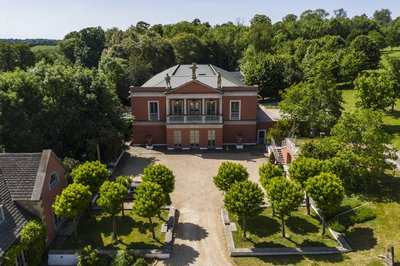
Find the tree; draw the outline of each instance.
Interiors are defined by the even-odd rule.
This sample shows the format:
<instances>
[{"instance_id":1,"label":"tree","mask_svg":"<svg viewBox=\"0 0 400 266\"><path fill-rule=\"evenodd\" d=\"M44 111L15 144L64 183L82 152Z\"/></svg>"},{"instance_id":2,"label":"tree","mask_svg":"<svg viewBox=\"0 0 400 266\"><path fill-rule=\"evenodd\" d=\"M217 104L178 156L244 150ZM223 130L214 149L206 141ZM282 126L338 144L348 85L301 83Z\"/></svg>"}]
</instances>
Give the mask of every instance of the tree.
<instances>
[{"instance_id":1,"label":"tree","mask_svg":"<svg viewBox=\"0 0 400 266\"><path fill-rule=\"evenodd\" d=\"M58 216L66 218L72 218L74 223L74 230L75 238L78 239L78 237L76 225L76 221L78 216L88 205L91 199L92 195L89 187L78 183L74 183L69 185L62 191L61 195L57 195L55 201L53 205L54 213Z\"/></svg>"},{"instance_id":2,"label":"tree","mask_svg":"<svg viewBox=\"0 0 400 266\"><path fill-rule=\"evenodd\" d=\"M337 155L330 160L332 171L342 179L348 189L357 189L364 188L364 192L374 187L376 183L384 174L385 170L393 169L394 165L389 161L398 158L393 150L388 147L390 140L390 136L384 131L382 120L382 115L378 112L366 109L362 109L349 113L344 113L332 130L332 136L342 147L337 153Z\"/></svg>"},{"instance_id":3,"label":"tree","mask_svg":"<svg viewBox=\"0 0 400 266\"><path fill-rule=\"evenodd\" d=\"M144 169L144 173L141 180L145 181L154 182L160 185L163 189L166 195L166 203L170 205L171 202L169 194L173 192L175 183L175 177L171 169L162 164L151 164Z\"/></svg>"},{"instance_id":4,"label":"tree","mask_svg":"<svg viewBox=\"0 0 400 266\"><path fill-rule=\"evenodd\" d=\"M257 52L253 46L249 46L245 53L244 57L241 60L241 69L244 74L244 81L246 84L259 86L260 93L263 97L270 96L275 96L294 83L300 80L300 71L299 67L292 57L285 55L273 55L262 52Z\"/></svg>"},{"instance_id":5,"label":"tree","mask_svg":"<svg viewBox=\"0 0 400 266\"><path fill-rule=\"evenodd\" d=\"M6 152L33 152L41 149L43 144L43 129L41 129L44 104L44 98L37 80L32 74L19 70L15 70L17 71L0 74L0 146L3 146Z\"/></svg>"},{"instance_id":6,"label":"tree","mask_svg":"<svg viewBox=\"0 0 400 266\"><path fill-rule=\"evenodd\" d=\"M74 67L58 62L51 66L40 61L31 72L38 83L42 99L40 108L41 112L34 111L27 117L38 118L36 125L40 131L40 148L50 148L61 157L72 157L83 161L96 159L97 144L99 145L101 156L104 161L114 160L120 152L123 137L122 133L126 126L121 114L121 106L116 95L115 90L106 75L100 71L92 70L77 66Z\"/></svg>"},{"instance_id":7,"label":"tree","mask_svg":"<svg viewBox=\"0 0 400 266\"><path fill-rule=\"evenodd\" d=\"M123 186L129 191L131 185L131 181L132 181L130 176L118 176L115 182L122 185ZM122 216L123 218L125 217L124 212L124 200L122 200L121 203Z\"/></svg>"},{"instance_id":8,"label":"tree","mask_svg":"<svg viewBox=\"0 0 400 266\"><path fill-rule=\"evenodd\" d=\"M388 45L390 45L392 50L393 50L393 47L400 45L400 18L396 18L395 20L390 23L387 27L386 34L386 40Z\"/></svg>"},{"instance_id":9,"label":"tree","mask_svg":"<svg viewBox=\"0 0 400 266\"><path fill-rule=\"evenodd\" d=\"M128 251L124 250L118 250L118 251L112 263L112 266L128 266L132 265L134 261L133 257Z\"/></svg>"},{"instance_id":10,"label":"tree","mask_svg":"<svg viewBox=\"0 0 400 266\"><path fill-rule=\"evenodd\" d=\"M336 141L336 139L332 137L323 137L325 138L321 138L309 140L304 143L300 148L300 154L304 157L313 158L321 160L327 160L333 158L341 148L343 148L342 144Z\"/></svg>"},{"instance_id":11,"label":"tree","mask_svg":"<svg viewBox=\"0 0 400 266\"><path fill-rule=\"evenodd\" d=\"M35 56L28 45L24 43L20 43L12 44L4 42L0 42L0 72L12 71L17 67L21 69L25 70L29 67L33 66L35 63Z\"/></svg>"},{"instance_id":12,"label":"tree","mask_svg":"<svg viewBox=\"0 0 400 266\"><path fill-rule=\"evenodd\" d=\"M227 162L223 162L219 167L217 175L213 177L213 181L217 188L218 188L223 191L227 192L232 185L237 182L241 182L247 180L249 176L249 174L246 169L243 165L239 163Z\"/></svg>"},{"instance_id":13,"label":"tree","mask_svg":"<svg viewBox=\"0 0 400 266\"><path fill-rule=\"evenodd\" d=\"M299 183L303 190L305 190L307 181L310 178L320 174L320 173L328 170L326 165L324 161L312 158L300 157L293 161L289 169L290 177ZM310 215L310 208L309 195L306 193L307 214Z\"/></svg>"},{"instance_id":14,"label":"tree","mask_svg":"<svg viewBox=\"0 0 400 266\"><path fill-rule=\"evenodd\" d=\"M264 188L265 188L273 177L284 177L284 173L283 169L278 167L273 164L268 162L269 163L263 163L259 169L258 171L259 175L259 181Z\"/></svg>"},{"instance_id":15,"label":"tree","mask_svg":"<svg viewBox=\"0 0 400 266\"><path fill-rule=\"evenodd\" d=\"M281 221L282 229L282 237L286 237L285 234L285 226L284 222L285 218L298 208L303 200L303 192L301 187L298 183L289 181L288 179L279 177L275 177L270 180L268 187L268 196L272 203L275 209L275 213L277 214Z\"/></svg>"},{"instance_id":16,"label":"tree","mask_svg":"<svg viewBox=\"0 0 400 266\"><path fill-rule=\"evenodd\" d=\"M394 83L386 71L376 70L372 71L365 72L357 78L354 82L354 86L357 91L357 95L358 99L356 104L360 107L368 109L377 110L381 110L383 111L394 104Z\"/></svg>"},{"instance_id":17,"label":"tree","mask_svg":"<svg viewBox=\"0 0 400 266\"><path fill-rule=\"evenodd\" d=\"M27 262L31 265L40 265L41 261L42 261L42 257L46 249L46 243L47 233L46 228L41 221L37 220L31 220L22 229L20 238L20 242L24 247L25 251L27 255Z\"/></svg>"},{"instance_id":18,"label":"tree","mask_svg":"<svg viewBox=\"0 0 400 266\"><path fill-rule=\"evenodd\" d=\"M392 111L393 113L396 100L397 99L399 98L400 94L400 59L399 57L391 56L386 56L384 62L384 66L383 66L390 79L392 83L393 89L392 98L391 113Z\"/></svg>"},{"instance_id":19,"label":"tree","mask_svg":"<svg viewBox=\"0 0 400 266\"><path fill-rule=\"evenodd\" d=\"M189 64L193 62L204 63L203 60L204 56L203 51L204 47L199 37L194 34L190 33L180 33L172 38L170 41L174 48L176 59L177 64Z\"/></svg>"},{"instance_id":20,"label":"tree","mask_svg":"<svg viewBox=\"0 0 400 266\"><path fill-rule=\"evenodd\" d=\"M368 59L364 52L353 52L351 53L347 53L347 54L343 56L342 60L340 62L340 68L339 73L340 79L344 82L353 82L357 77L363 70L367 69L367 65Z\"/></svg>"},{"instance_id":21,"label":"tree","mask_svg":"<svg viewBox=\"0 0 400 266\"><path fill-rule=\"evenodd\" d=\"M329 133L332 126L336 123L340 116L342 108L341 105L342 99L341 92L337 90L334 80L331 80L320 79L310 83L301 82L291 86L283 95L283 99L279 104L280 109L284 117L292 121L293 121L293 132L298 125L295 123L301 123L308 135L314 136L322 132Z\"/></svg>"},{"instance_id":22,"label":"tree","mask_svg":"<svg viewBox=\"0 0 400 266\"><path fill-rule=\"evenodd\" d=\"M107 181L101 185L100 190L100 197L97 201L98 205L103 208L105 212L112 216L113 222L113 238L114 242L117 238L116 229L116 215L120 212L123 201L127 195L128 191L126 187L119 183Z\"/></svg>"},{"instance_id":23,"label":"tree","mask_svg":"<svg viewBox=\"0 0 400 266\"><path fill-rule=\"evenodd\" d=\"M308 194L312 197L317 208L322 211L322 235L326 234L325 233L326 223L326 214L334 211L339 207L344 197L344 189L341 181L336 175L329 173L320 173L322 174L313 177L309 179L306 183L306 190Z\"/></svg>"},{"instance_id":24,"label":"tree","mask_svg":"<svg viewBox=\"0 0 400 266\"><path fill-rule=\"evenodd\" d=\"M339 8L341 9L334 10L334 14L335 18L337 18L346 19L347 17L347 10L346 12L343 8Z\"/></svg>"},{"instance_id":25,"label":"tree","mask_svg":"<svg viewBox=\"0 0 400 266\"><path fill-rule=\"evenodd\" d=\"M69 60L74 64L82 65L82 66L90 68L93 67L97 67L103 50L105 46L106 39L104 31L101 27L90 27L82 29L78 32L72 32L66 35L62 41L60 41L59 45L60 49Z\"/></svg>"},{"instance_id":26,"label":"tree","mask_svg":"<svg viewBox=\"0 0 400 266\"><path fill-rule=\"evenodd\" d=\"M388 9L382 9L380 10L376 10L373 15L374 20L376 20L379 25L386 25L392 21L391 15L391 11Z\"/></svg>"},{"instance_id":27,"label":"tree","mask_svg":"<svg viewBox=\"0 0 400 266\"><path fill-rule=\"evenodd\" d=\"M89 161L80 165L76 168L71 173L74 183L79 183L89 187L92 194L94 195L98 193L100 187L103 183L105 181L110 177L110 173L107 169L105 165L100 163L99 161L89 162Z\"/></svg>"},{"instance_id":28,"label":"tree","mask_svg":"<svg viewBox=\"0 0 400 266\"><path fill-rule=\"evenodd\" d=\"M89 245L81 249L77 252L78 260L78 266L96 266L99 260L98 254L98 250L97 249L93 249L91 245Z\"/></svg>"},{"instance_id":29,"label":"tree","mask_svg":"<svg viewBox=\"0 0 400 266\"><path fill-rule=\"evenodd\" d=\"M232 213L237 215L239 219L242 219L243 238L246 238L246 219L250 217L258 215L262 212L262 206L264 203L264 196L262 191L258 184L245 179L244 181L235 183L230 187L225 196L224 201L226 207L228 211Z\"/></svg>"},{"instance_id":30,"label":"tree","mask_svg":"<svg viewBox=\"0 0 400 266\"><path fill-rule=\"evenodd\" d=\"M365 35L361 35L357 37L351 42L350 47L351 48L353 52L361 52L365 53L365 54L368 59L366 69L375 69L378 67L380 59L381 54L379 49L376 43L367 36Z\"/></svg>"},{"instance_id":31,"label":"tree","mask_svg":"<svg viewBox=\"0 0 400 266\"><path fill-rule=\"evenodd\" d=\"M134 203L134 210L139 216L149 218L150 227L152 234L152 238L156 240L153 223L151 218L158 214L161 208L164 204L166 195L163 189L159 184L147 181L140 184L136 189L136 195Z\"/></svg>"}]
</instances>

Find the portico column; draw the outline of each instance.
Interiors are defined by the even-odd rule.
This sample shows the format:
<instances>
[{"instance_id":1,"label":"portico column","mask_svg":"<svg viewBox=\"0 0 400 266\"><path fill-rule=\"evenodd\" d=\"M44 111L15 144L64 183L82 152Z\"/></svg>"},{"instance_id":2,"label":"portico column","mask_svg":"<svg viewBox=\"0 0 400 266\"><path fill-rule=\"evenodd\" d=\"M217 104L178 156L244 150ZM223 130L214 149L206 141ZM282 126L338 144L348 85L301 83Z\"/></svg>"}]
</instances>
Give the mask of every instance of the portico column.
<instances>
[{"instance_id":1,"label":"portico column","mask_svg":"<svg viewBox=\"0 0 400 266\"><path fill-rule=\"evenodd\" d=\"M187 123L187 101L185 97L184 102L184 111L183 109L184 113L183 111L184 117L184 123Z\"/></svg>"},{"instance_id":2,"label":"portico column","mask_svg":"<svg viewBox=\"0 0 400 266\"><path fill-rule=\"evenodd\" d=\"M222 101L223 103L222 94L219 98L219 122L222 123L222 109L223 111L222 106Z\"/></svg>"},{"instance_id":3,"label":"portico column","mask_svg":"<svg viewBox=\"0 0 400 266\"><path fill-rule=\"evenodd\" d=\"M166 113L168 117L170 114L170 100L168 97L166 100Z\"/></svg>"},{"instance_id":4,"label":"portico column","mask_svg":"<svg viewBox=\"0 0 400 266\"><path fill-rule=\"evenodd\" d=\"M205 112L205 100L203 97L202 102L202 115L203 115L207 114Z\"/></svg>"}]
</instances>

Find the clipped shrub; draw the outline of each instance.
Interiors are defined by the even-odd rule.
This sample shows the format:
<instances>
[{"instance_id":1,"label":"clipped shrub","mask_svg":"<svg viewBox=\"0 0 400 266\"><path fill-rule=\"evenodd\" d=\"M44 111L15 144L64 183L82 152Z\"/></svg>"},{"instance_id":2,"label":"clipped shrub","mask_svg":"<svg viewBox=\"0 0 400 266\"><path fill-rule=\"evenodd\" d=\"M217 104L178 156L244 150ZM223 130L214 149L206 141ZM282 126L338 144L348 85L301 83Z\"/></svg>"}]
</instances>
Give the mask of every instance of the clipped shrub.
<instances>
[{"instance_id":1,"label":"clipped shrub","mask_svg":"<svg viewBox=\"0 0 400 266\"><path fill-rule=\"evenodd\" d=\"M346 231L347 228L336 219L335 219L328 222L328 226L333 230L337 232L338 232L342 233Z\"/></svg>"},{"instance_id":2,"label":"clipped shrub","mask_svg":"<svg viewBox=\"0 0 400 266\"><path fill-rule=\"evenodd\" d=\"M91 245L88 245L77 252L78 262L77 266L93 266L97 264L99 260L98 251L97 249L93 249Z\"/></svg>"},{"instance_id":3,"label":"clipped shrub","mask_svg":"<svg viewBox=\"0 0 400 266\"><path fill-rule=\"evenodd\" d=\"M116 255L115 258L112 263L112 266L128 266L132 265L133 261L134 261L133 257L128 251L124 250L119 250Z\"/></svg>"},{"instance_id":4,"label":"clipped shrub","mask_svg":"<svg viewBox=\"0 0 400 266\"><path fill-rule=\"evenodd\" d=\"M139 259L136 259L135 263L132 265L137 266L146 266L148 265L145 259L141 257L137 258Z\"/></svg>"},{"instance_id":5,"label":"clipped shrub","mask_svg":"<svg viewBox=\"0 0 400 266\"><path fill-rule=\"evenodd\" d=\"M351 215L351 218L352 222L357 223L363 223L372 220L376 218L376 214L373 209L372 209L368 207L364 206L355 210L354 214Z\"/></svg>"}]
</instances>

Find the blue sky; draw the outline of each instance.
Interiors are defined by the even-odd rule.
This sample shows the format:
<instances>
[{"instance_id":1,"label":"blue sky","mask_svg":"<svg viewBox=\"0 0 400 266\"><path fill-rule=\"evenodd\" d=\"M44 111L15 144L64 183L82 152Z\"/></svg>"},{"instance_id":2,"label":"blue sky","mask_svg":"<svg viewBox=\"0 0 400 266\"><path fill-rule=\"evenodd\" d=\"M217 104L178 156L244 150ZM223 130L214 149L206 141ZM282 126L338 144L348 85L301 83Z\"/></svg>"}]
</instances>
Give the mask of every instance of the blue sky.
<instances>
[{"instance_id":1,"label":"blue sky","mask_svg":"<svg viewBox=\"0 0 400 266\"><path fill-rule=\"evenodd\" d=\"M392 12L392 17L400 16L400 0L281 0L277 1L267 0L151 0L144 1L128 0L62 0L0 0L0 38L55 38L60 39L69 32L91 26L101 26L106 29L114 26L123 29L142 20L152 24L160 23L164 24L173 23L184 20L191 21L196 17L213 25L230 21L234 22L238 19L246 24L256 14L264 14L270 17L273 22L279 21L285 15L291 13L298 15L306 9L312 9L323 8L332 14L335 9L344 8L350 17L364 13L371 17L375 10L388 7Z\"/></svg>"}]
</instances>

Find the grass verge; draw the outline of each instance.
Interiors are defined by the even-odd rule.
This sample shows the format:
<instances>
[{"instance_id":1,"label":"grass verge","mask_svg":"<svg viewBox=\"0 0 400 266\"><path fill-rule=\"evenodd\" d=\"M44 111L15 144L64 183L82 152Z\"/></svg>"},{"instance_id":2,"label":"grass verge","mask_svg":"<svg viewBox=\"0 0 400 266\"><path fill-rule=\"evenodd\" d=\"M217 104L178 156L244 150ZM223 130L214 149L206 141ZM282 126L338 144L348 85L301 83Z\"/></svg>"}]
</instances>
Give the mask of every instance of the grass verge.
<instances>
[{"instance_id":1,"label":"grass verge","mask_svg":"<svg viewBox=\"0 0 400 266\"><path fill-rule=\"evenodd\" d=\"M298 211L294 212L292 216L287 218L285 222L286 238L281 237L281 224L280 219L272 216L272 208L265 209L260 216L255 217L248 219L247 224L248 231L247 239L243 239L242 234L242 228L235 215L230 215L231 221L235 222L238 230L233 232L233 236L236 248L262 248L285 247L333 247L338 245L336 241L328 233L324 236L321 235L321 223L315 215L307 216L305 208L301 207Z\"/></svg>"},{"instance_id":2,"label":"grass verge","mask_svg":"<svg viewBox=\"0 0 400 266\"><path fill-rule=\"evenodd\" d=\"M113 244L112 237L112 218L98 211L93 212L90 219L82 218L78 227L78 232L80 240L76 241L73 236L69 237L63 246L64 249L78 249L90 244L95 248L104 249L154 249L161 248L163 245L165 233L161 233L161 227L164 222L156 217L152 219L155 227L155 233L158 240L153 240L151 236L150 225L147 218L143 218L138 216L129 210L126 210L124 219L120 213L117 217L117 229L118 241ZM162 211L161 216L165 221L168 216L168 211Z\"/></svg>"}]
</instances>

